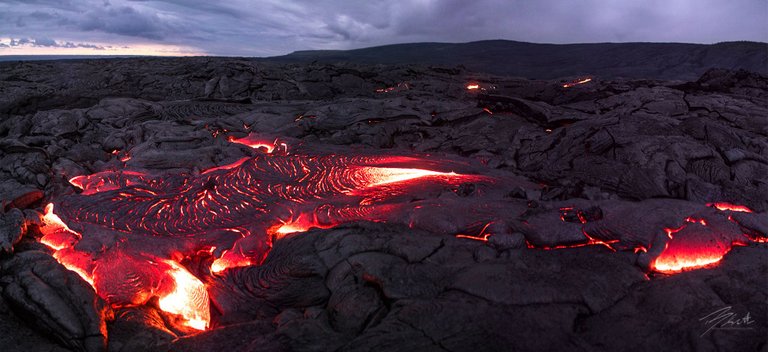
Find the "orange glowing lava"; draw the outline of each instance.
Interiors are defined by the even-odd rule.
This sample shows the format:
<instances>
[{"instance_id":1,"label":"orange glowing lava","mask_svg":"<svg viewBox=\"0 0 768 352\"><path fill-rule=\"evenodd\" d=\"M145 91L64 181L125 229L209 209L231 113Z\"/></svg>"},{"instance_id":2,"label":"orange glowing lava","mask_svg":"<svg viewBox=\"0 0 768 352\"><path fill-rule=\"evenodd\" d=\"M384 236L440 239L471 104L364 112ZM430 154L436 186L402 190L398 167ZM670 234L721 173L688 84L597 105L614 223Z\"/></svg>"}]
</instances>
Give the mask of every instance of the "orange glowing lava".
<instances>
[{"instance_id":1,"label":"orange glowing lava","mask_svg":"<svg viewBox=\"0 0 768 352\"><path fill-rule=\"evenodd\" d=\"M492 233L488 233L486 232L487 228L493 223L486 223L480 231L477 236L472 235L458 234L454 236L457 238L462 238L480 241L483 242L488 242L488 238L492 235Z\"/></svg>"},{"instance_id":2,"label":"orange glowing lava","mask_svg":"<svg viewBox=\"0 0 768 352\"><path fill-rule=\"evenodd\" d=\"M181 316L183 319L183 325L199 330L205 330L210 324L210 310L208 293L204 284L198 279L178 264L166 259L165 263L171 266L172 269L168 272L174 281L174 290L165 296L160 298L158 302L160 307L163 311Z\"/></svg>"},{"instance_id":3,"label":"orange glowing lava","mask_svg":"<svg viewBox=\"0 0 768 352\"><path fill-rule=\"evenodd\" d=\"M480 88L479 84L468 84L466 87L467 90L478 90Z\"/></svg>"},{"instance_id":4,"label":"orange glowing lava","mask_svg":"<svg viewBox=\"0 0 768 352\"><path fill-rule=\"evenodd\" d=\"M440 172L422 169L404 168L365 167L362 170L362 174L365 175L366 182L366 187L372 187L411 180L431 176L444 176L448 177L455 176L461 176L453 172Z\"/></svg>"},{"instance_id":5,"label":"orange glowing lava","mask_svg":"<svg viewBox=\"0 0 768 352\"><path fill-rule=\"evenodd\" d=\"M669 240L661 253L651 264L652 269L661 273L670 274L712 266L720 262L733 246L745 245L742 241L720 241L716 240L710 241L700 241L707 228L706 222L696 221L689 221L690 217L680 228L668 228L664 229Z\"/></svg>"},{"instance_id":6,"label":"orange glowing lava","mask_svg":"<svg viewBox=\"0 0 768 352\"><path fill-rule=\"evenodd\" d=\"M585 78L580 80L572 82L569 82L562 85L563 88L569 88L578 85L584 84L589 82L592 81L592 78Z\"/></svg>"},{"instance_id":7,"label":"orange glowing lava","mask_svg":"<svg viewBox=\"0 0 768 352\"><path fill-rule=\"evenodd\" d=\"M42 225L40 229L43 235L39 242L54 250L53 257L60 263L69 270L75 272L85 281L94 286L93 276L87 268L87 260L70 249L73 246L80 240L81 236L80 234L70 229L53 211L53 204L49 204L45 207Z\"/></svg>"},{"instance_id":8,"label":"orange glowing lava","mask_svg":"<svg viewBox=\"0 0 768 352\"><path fill-rule=\"evenodd\" d=\"M262 138L255 137L251 135L241 138L236 138L230 137L229 142L245 145L251 148L256 149L261 149L266 151L266 153L272 153L275 149L278 144L276 140L269 141Z\"/></svg>"},{"instance_id":9,"label":"orange glowing lava","mask_svg":"<svg viewBox=\"0 0 768 352\"><path fill-rule=\"evenodd\" d=\"M202 282L176 263L172 261L163 261L172 268L168 273L174 282L174 290L170 293L159 299L159 307L163 311L180 316L183 325L199 330L204 330L210 325L209 301L206 289ZM73 246L83 237L78 233L72 230L53 212L54 208L53 204L49 204L45 207L42 225L40 229L43 235L39 241L54 250L53 257L66 268L76 273L93 287L97 294L102 295L96 288L93 272L94 268L89 255L73 250Z\"/></svg>"},{"instance_id":10,"label":"orange glowing lava","mask_svg":"<svg viewBox=\"0 0 768 352\"><path fill-rule=\"evenodd\" d=\"M239 253L232 251L224 250L221 257L214 260L211 266L211 273L220 273L230 268L241 267L248 266L253 264L251 259Z\"/></svg>"},{"instance_id":11,"label":"orange glowing lava","mask_svg":"<svg viewBox=\"0 0 768 352\"><path fill-rule=\"evenodd\" d=\"M743 212L752 213L752 210L746 206L733 204L725 202L714 202L716 203L711 203L707 204L707 206L714 207L719 210L722 211L726 211Z\"/></svg>"},{"instance_id":12,"label":"orange glowing lava","mask_svg":"<svg viewBox=\"0 0 768 352\"><path fill-rule=\"evenodd\" d=\"M44 210L43 225L40 230L44 234L40 241L42 243L57 251L73 246L81 236L77 233L73 231L61 220L59 216L53 213L53 204L47 204Z\"/></svg>"},{"instance_id":13,"label":"orange glowing lava","mask_svg":"<svg viewBox=\"0 0 768 352\"><path fill-rule=\"evenodd\" d=\"M668 254L660 256L653 263L653 269L658 272L668 274L707 267L715 264L721 261L724 255L713 253L704 256L702 253L687 253L678 253L674 255Z\"/></svg>"}]
</instances>

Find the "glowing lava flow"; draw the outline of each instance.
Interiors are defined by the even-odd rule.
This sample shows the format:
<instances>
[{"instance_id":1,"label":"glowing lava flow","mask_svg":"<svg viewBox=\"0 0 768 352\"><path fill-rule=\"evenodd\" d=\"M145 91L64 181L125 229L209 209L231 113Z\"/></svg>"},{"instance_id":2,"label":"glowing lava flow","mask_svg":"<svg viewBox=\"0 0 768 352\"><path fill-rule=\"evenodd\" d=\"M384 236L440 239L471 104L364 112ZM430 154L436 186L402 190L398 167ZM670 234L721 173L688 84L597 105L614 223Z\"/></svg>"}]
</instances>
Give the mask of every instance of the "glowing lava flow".
<instances>
[{"instance_id":1,"label":"glowing lava flow","mask_svg":"<svg viewBox=\"0 0 768 352\"><path fill-rule=\"evenodd\" d=\"M162 261L171 267L169 271L173 291L159 296L159 308L166 312L180 316L181 324L198 330L205 330L210 324L209 300L206 289L202 282L176 263L169 260ZM106 300L109 301L108 293L98 291L93 272L95 268L88 254L76 251L73 247L82 236L68 227L53 211L53 204L48 204L45 208L41 230L43 236L39 241L54 250L54 257L66 268L76 273L93 287L96 292ZM117 302L117 306L121 306L123 302Z\"/></svg>"},{"instance_id":2,"label":"glowing lava flow","mask_svg":"<svg viewBox=\"0 0 768 352\"><path fill-rule=\"evenodd\" d=\"M278 140L271 141L261 138L254 137L250 135L242 138L236 138L230 137L229 141L233 143L245 145L251 148L256 149L262 149L266 151L266 153L273 153L275 149L278 144ZM282 142L281 146L285 147L286 145Z\"/></svg>"},{"instance_id":3,"label":"glowing lava flow","mask_svg":"<svg viewBox=\"0 0 768 352\"><path fill-rule=\"evenodd\" d=\"M752 210L745 206L741 205L737 205L729 203L723 202L717 202L713 203L710 203L706 205L709 206L714 207L717 209L721 211L726 211L743 212L752 213Z\"/></svg>"},{"instance_id":4,"label":"glowing lava flow","mask_svg":"<svg viewBox=\"0 0 768 352\"><path fill-rule=\"evenodd\" d=\"M167 259L165 263L171 266L169 273L174 281L174 290L170 293L160 298L158 302L161 310L174 314L179 315L183 318L183 324L189 327L199 330L204 330L210 325L210 303L207 291L205 285L198 279L176 263Z\"/></svg>"},{"instance_id":5,"label":"glowing lava flow","mask_svg":"<svg viewBox=\"0 0 768 352\"><path fill-rule=\"evenodd\" d=\"M92 274L85 269L82 264L66 255L68 249L72 247L81 238L80 234L70 229L53 211L53 204L49 204L45 207L43 219L43 225L41 228L42 235L40 242L54 250L54 258L68 269L76 273L93 287L94 283Z\"/></svg>"},{"instance_id":6,"label":"glowing lava flow","mask_svg":"<svg viewBox=\"0 0 768 352\"><path fill-rule=\"evenodd\" d=\"M745 234L739 224L727 213L722 212L733 211L749 213L750 209L744 206L727 203L710 203L705 206L716 208L720 211L713 211L701 206L696 211L688 209L692 215L685 217L679 227L663 229L666 239L662 241L664 248L650 248L657 235L649 237L635 236L632 243L622 243L614 237L621 237L621 234L602 232L605 228L598 222L602 216L596 217L583 210L572 207L560 207L560 221L581 224L581 230L587 241L566 245L557 245L548 247L528 245L529 248L553 249L579 247L589 245L603 245L614 251L618 248L632 249L637 253L647 253L651 250L657 253L650 263L650 269L657 272L669 274L712 266L720 262L733 246L742 246L752 242L761 242L763 236L752 236ZM638 218L625 218L608 220L616 222L635 221L643 218L647 213L638 210ZM608 238L613 236L614 239L603 240L590 235L588 231Z\"/></svg>"},{"instance_id":7,"label":"glowing lava flow","mask_svg":"<svg viewBox=\"0 0 768 352\"><path fill-rule=\"evenodd\" d=\"M712 266L720 262L723 258L731 249L733 245L745 245L741 242L727 243L715 243L703 242L680 241L676 240L676 236L690 236L701 235L696 230L688 231L690 225L685 225L676 229L664 229L669 239L660 255L656 258L652 264L652 268L658 272L669 274ZM700 230L704 225L696 227ZM682 233L685 229L688 233Z\"/></svg>"},{"instance_id":8,"label":"glowing lava flow","mask_svg":"<svg viewBox=\"0 0 768 352\"><path fill-rule=\"evenodd\" d=\"M580 80L572 82L569 82L562 85L563 88L569 88L578 85L584 84L589 82L592 81L592 78L585 78Z\"/></svg>"},{"instance_id":9,"label":"glowing lava flow","mask_svg":"<svg viewBox=\"0 0 768 352\"><path fill-rule=\"evenodd\" d=\"M712 251L709 253L703 253L700 251L694 251L668 246L660 256L656 258L652 266L654 270L661 273L670 274L711 266L720 262L723 258L730 250L730 247L723 251Z\"/></svg>"},{"instance_id":10,"label":"glowing lava flow","mask_svg":"<svg viewBox=\"0 0 768 352\"><path fill-rule=\"evenodd\" d=\"M689 216L681 227L664 229L669 240L665 244L664 249L654 261L651 266L655 271L668 274L712 266L720 262L733 246L745 246L749 241L760 242L740 232L742 230L737 226L729 227L722 224L718 227L713 229L708 219ZM707 204L707 206L715 208L722 212L731 211L752 213L746 206L720 202ZM724 224L734 224L733 217L720 213L715 216L726 217L728 221Z\"/></svg>"},{"instance_id":11,"label":"glowing lava flow","mask_svg":"<svg viewBox=\"0 0 768 352\"><path fill-rule=\"evenodd\" d=\"M181 324L196 329L205 329L210 323L209 300L205 285L178 263L184 258L191 258L201 251L211 250L210 273L220 273L230 268L260 264L270 251L274 241L290 233L330 227L353 221L388 221L406 218L412 193L440 191L467 182L494 182L487 176L458 174L451 170L459 163L404 156L380 156L321 154L289 154L287 146L276 139L249 136L230 140L263 152L227 165L214 167L197 174L172 174L155 176L130 170L108 171L72 178L71 183L83 192L56 198L56 214L52 205L47 207L41 241L56 251L54 255L59 262L79 274L92 285L98 294L114 307L142 305L157 297L159 308L178 317Z\"/></svg>"},{"instance_id":12,"label":"glowing lava flow","mask_svg":"<svg viewBox=\"0 0 768 352\"><path fill-rule=\"evenodd\" d=\"M429 176L452 176L456 177L460 175L453 172L439 172L421 169L397 168L366 167L361 170L367 182L363 187L367 188L399 182L401 182Z\"/></svg>"}]
</instances>

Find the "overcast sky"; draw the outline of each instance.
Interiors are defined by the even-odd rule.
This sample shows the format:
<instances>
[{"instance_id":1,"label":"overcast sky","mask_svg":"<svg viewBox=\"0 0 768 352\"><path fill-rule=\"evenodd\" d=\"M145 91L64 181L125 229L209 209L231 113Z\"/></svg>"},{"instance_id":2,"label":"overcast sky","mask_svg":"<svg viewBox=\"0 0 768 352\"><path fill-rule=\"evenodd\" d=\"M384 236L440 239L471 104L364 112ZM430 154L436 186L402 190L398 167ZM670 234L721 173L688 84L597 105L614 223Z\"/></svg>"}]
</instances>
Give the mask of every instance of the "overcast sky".
<instances>
[{"instance_id":1,"label":"overcast sky","mask_svg":"<svg viewBox=\"0 0 768 352\"><path fill-rule=\"evenodd\" d=\"M116 54L273 56L306 49L346 49L406 42L463 42L487 39L504 39L544 43L623 42L639 41L709 43L724 41L745 40L768 42L768 0L402 0L313 0L299 1L277 0L0 0L0 55L57 54Z\"/></svg>"}]
</instances>

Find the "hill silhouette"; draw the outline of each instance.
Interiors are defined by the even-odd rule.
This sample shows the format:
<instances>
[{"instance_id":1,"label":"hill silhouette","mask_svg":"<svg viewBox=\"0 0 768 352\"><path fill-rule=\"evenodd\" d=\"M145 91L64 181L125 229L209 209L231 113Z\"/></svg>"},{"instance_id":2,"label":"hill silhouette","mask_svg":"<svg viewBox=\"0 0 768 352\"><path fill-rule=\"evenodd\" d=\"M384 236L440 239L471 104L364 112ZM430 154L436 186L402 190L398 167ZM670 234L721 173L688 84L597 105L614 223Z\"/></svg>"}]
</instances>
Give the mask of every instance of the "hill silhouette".
<instances>
[{"instance_id":1,"label":"hill silhouette","mask_svg":"<svg viewBox=\"0 0 768 352\"><path fill-rule=\"evenodd\" d=\"M657 43L605 43L583 44L541 44L503 40L490 40L465 43L418 43L389 45L350 50L323 50L297 51L287 55L267 58L272 61L301 63L314 62L324 63L347 62L366 64L396 64L461 65L472 71L540 79L547 79L583 75L592 75L608 78L641 78L694 80L711 68L740 69L763 73L768 73L768 43L740 41L711 44Z\"/></svg>"}]
</instances>

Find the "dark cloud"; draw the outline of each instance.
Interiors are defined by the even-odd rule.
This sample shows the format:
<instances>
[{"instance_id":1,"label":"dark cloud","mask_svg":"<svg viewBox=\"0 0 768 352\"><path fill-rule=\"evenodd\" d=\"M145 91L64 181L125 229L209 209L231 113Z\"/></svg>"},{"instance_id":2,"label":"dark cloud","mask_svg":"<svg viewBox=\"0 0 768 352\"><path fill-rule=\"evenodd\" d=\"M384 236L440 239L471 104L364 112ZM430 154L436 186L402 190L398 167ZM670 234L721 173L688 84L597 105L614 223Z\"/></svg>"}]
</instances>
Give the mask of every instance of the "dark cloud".
<instances>
[{"instance_id":1,"label":"dark cloud","mask_svg":"<svg viewBox=\"0 0 768 352\"><path fill-rule=\"evenodd\" d=\"M49 38L43 37L41 38L32 38L34 39L26 38L11 38L9 44L0 43L0 47L21 47L25 46L34 47L46 47L69 48L85 48L97 50L105 50L111 48L111 46L103 46L94 44L86 43L61 42Z\"/></svg>"},{"instance_id":2,"label":"dark cloud","mask_svg":"<svg viewBox=\"0 0 768 352\"><path fill-rule=\"evenodd\" d=\"M245 18L248 12L236 5L236 2L224 1L196 0L128 0L129 2L136 3L153 4L158 8L163 8L171 10L181 10L181 12L194 12L203 13L208 16L214 16L221 15L239 19ZM258 3L252 3L252 6L258 6ZM234 2L235 6L231 6Z\"/></svg>"},{"instance_id":3,"label":"dark cloud","mask_svg":"<svg viewBox=\"0 0 768 352\"><path fill-rule=\"evenodd\" d=\"M735 40L768 41L768 0L655 0L633 1L605 0L429 0L373 1L319 0L239 0L221 1L199 0L23 0L0 0L0 36L14 37L51 38L61 42L110 42L116 47L134 44L164 44L194 48L216 55L277 55L301 49L344 49L394 43L423 41L460 42L487 39L501 39L553 43L642 41L710 43Z\"/></svg>"},{"instance_id":4,"label":"dark cloud","mask_svg":"<svg viewBox=\"0 0 768 352\"><path fill-rule=\"evenodd\" d=\"M132 7L126 6L107 6L98 8L88 11L85 15L77 24L78 28L85 31L98 31L126 36L139 37L159 40L164 38L166 34L175 32L173 24L161 18L157 14L139 11Z\"/></svg>"},{"instance_id":5,"label":"dark cloud","mask_svg":"<svg viewBox=\"0 0 768 352\"><path fill-rule=\"evenodd\" d=\"M48 38L36 38L31 41L34 46L39 46L48 47L57 46L57 42L52 39Z\"/></svg>"}]
</instances>

